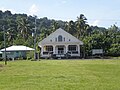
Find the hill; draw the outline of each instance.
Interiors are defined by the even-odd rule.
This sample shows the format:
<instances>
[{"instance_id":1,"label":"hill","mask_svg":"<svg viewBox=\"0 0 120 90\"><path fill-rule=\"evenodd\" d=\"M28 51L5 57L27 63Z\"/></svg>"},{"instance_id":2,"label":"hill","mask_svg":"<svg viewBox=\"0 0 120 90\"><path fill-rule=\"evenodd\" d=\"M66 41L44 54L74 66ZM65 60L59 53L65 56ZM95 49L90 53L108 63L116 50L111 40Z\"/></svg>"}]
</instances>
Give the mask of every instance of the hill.
<instances>
[{"instance_id":1,"label":"hill","mask_svg":"<svg viewBox=\"0 0 120 90\"><path fill-rule=\"evenodd\" d=\"M92 49L103 49L105 55L119 56L120 54L120 29L115 25L109 26L111 27L107 29L103 27L94 26L90 26L87 22L87 18L82 14L79 15L81 16L78 16L76 21L65 21L67 22L60 20L51 20L46 17L42 18L37 18L36 21L36 25L35 22L35 17L31 16L29 16L26 14L13 14L9 11L5 11L5 12L0 11L0 48L4 48L4 37L3 39L4 32L5 30L6 36L6 44L7 46L16 45L25 45L31 47L33 47L33 44L34 38L36 35L37 39L37 43L46 37L57 29L61 27L62 28L68 32L84 42L84 49L86 50L83 50L86 56L90 56L92 53ZM35 31L35 25L37 28L36 34ZM34 33L34 37L32 37L32 33Z\"/></svg>"}]
</instances>

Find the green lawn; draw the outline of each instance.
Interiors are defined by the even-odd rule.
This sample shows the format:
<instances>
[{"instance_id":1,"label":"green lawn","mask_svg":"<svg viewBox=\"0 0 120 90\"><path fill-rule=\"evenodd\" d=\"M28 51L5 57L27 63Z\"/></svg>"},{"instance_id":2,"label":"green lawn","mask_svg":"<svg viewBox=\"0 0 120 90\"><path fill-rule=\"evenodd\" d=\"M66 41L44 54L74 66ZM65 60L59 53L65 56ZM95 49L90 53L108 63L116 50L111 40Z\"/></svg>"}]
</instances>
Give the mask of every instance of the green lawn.
<instances>
[{"instance_id":1,"label":"green lawn","mask_svg":"<svg viewBox=\"0 0 120 90\"><path fill-rule=\"evenodd\" d=\"M8 65L6 66L1 66L4 65L4 62L0 62L0 90L120 90L120 60L50 60L43 60L39 61L14 61L8 62Z\"/></svg>"}]
</instances>

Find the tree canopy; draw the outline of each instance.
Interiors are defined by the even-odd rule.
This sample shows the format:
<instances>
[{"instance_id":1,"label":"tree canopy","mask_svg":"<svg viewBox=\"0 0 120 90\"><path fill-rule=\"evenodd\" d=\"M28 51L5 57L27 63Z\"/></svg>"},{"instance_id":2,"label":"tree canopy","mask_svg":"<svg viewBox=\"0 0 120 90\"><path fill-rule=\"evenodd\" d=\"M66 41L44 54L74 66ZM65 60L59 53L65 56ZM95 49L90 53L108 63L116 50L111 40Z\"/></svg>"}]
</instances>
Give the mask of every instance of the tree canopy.
<instances>
[{"instance_id":1,"label":"tree canopy","mask_svg":"<svg viewBox=\"0 0 120 90\"><path fill-rule=\"evenodd\" d=\"M113 24L108 28L107 29L103 27L94 26L90 26L87 22L87 18L82 14L81 13L79 17L78 15L76 22L72 20L67 22L68 21L55 20L51 20L46 17L42 18L37 18L36 22L37 30L37 43L59 28L62 28L79 39L84 42L85 52L85 53L87 56L91 55L91 50L94 49L103 49L105 55L119 56L120 54L120 31L119 27ZM33 41L34 37L32 37L32 33L34 32L35 24L35 17L31 16L29 16L26 14L12 14L11 11L4 11L6 12L0 11L0 48L4 48L3 30L3 26L5 27L6 37L7 37L6 41L7 46L16 45L26 45L32 47L33 47Z\"/></svg>"}]
</instances>

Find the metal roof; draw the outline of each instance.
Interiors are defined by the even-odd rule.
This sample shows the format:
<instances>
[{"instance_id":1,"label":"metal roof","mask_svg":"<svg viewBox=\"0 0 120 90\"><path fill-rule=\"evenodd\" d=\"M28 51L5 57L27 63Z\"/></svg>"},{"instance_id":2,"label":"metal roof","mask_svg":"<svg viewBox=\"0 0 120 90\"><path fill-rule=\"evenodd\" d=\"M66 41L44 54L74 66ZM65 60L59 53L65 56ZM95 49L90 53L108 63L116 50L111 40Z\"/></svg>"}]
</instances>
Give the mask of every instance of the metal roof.
<instances>
[{"instance_id":1,"label":"metal roof","mask_svg":"<svg viewBox=\"0 0 120 90\"><path fill-rule=\"evenodd\" d=\"M6 51L30 51L35 49L29 47L20 45L21 46L11 46L7 48L6 47ZM3 52L5 51L5 47L4 49L1 49L0 51Z\"/></svg>"}]
</instances>

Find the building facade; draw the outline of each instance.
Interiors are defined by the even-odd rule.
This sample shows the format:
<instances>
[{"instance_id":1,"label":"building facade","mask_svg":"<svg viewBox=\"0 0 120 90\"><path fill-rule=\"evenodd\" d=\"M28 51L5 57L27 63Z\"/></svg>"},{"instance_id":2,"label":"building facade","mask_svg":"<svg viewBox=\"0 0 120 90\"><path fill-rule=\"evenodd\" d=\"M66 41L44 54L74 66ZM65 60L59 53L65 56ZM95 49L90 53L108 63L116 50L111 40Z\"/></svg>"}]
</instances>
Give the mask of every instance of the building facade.
<instances>
[{"instance_id":1,"label":"building facade","mask_svg":"<svg viewBox=\"0 0 120 90\"><path fill-rule=\"evenodd\" d=\"M6 58L11 59L12 60L13 58L13 60L17 58L21 58L26 59L27 58L26 53L26 52L30 51L34 51L34 49L32 48L20 45L17 46L13 45L14 46L7 47L6 50ZM5 56L5 49L1 49L0 51L2 52L2 56L1 56L4 60Z\"/></svg>"},{"instance_id":2,"label":"building facade","mask_svg":"<svg viewBox=\"0 0 120 90\"><path fill-rule=\"evenodd\" d=\"M41 57L46 58L48 58L52 56L57 57L68 57L66 56L75 57L80 57L80 46L83 45L83 42L79 40L78 39L67 32L60 28L58 29L47 37L48 38L43 39L42 41L38 43L39 48L40 46L41 52Z\"/></svg>"}]
</instances>

